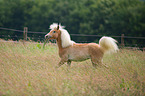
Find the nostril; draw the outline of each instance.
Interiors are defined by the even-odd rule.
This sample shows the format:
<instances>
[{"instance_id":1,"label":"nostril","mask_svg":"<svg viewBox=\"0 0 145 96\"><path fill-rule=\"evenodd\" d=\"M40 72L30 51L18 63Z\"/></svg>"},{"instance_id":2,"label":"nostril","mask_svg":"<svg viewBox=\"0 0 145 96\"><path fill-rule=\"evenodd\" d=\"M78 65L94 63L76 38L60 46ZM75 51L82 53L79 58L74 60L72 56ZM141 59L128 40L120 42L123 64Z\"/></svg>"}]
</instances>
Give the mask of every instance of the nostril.
<instances>
[{"instance_id":1,"label":"nostril","mask_svg":"<svg viewBox=\"0 0 145 96\"><path fill-rule=\"evenodd\" d=\"M45 35L45 38L49 38L48 39L52 37L51 35Z\"/></svg>"}]
</instances>

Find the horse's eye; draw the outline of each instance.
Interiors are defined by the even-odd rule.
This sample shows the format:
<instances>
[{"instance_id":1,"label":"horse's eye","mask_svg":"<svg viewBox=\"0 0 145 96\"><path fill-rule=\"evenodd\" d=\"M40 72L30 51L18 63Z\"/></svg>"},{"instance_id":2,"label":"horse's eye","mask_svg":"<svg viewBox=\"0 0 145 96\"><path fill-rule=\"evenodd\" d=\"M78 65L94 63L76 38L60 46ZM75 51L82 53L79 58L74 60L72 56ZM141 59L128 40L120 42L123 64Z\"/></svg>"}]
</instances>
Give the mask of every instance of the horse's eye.
<instances>
[{"instance_id":1,"label":"horse's eye","mask_svg":"<svg viewBox=\"0 0 145 96\"><path fill-rule=\"evenodd\" d=\"M56 31L53 31L53 33L56 33Z\"/></svg>"}]
</instances>

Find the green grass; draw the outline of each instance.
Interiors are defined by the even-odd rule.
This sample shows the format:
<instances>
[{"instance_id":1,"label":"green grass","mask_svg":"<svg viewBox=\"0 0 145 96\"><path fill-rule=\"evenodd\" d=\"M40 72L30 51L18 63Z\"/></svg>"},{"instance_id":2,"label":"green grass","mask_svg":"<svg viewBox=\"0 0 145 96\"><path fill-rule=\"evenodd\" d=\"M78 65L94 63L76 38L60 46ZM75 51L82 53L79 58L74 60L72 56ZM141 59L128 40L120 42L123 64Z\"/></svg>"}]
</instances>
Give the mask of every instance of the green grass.
<instances>
[{"instance_id":1,"label":"green grass","mask_svg":"<svg viewBox=\"0 0 145 96\"><path fill-rule=\"evenodd\" d=\"M105 55L103 60L105 64L110 67L108 69L102 68L98 68L96 69L92 67L90 60L82 62L73 62L69 69L66 64L57 69L55 68L57 65L60 59L58 55L58 50L56 45L46 44L45 49L42 50L43 44L36 43L32 42L28 42L24 44L21 42L16 43L10 42L0 42L0 96L39 96L88 96L86 95L93 96L141 96L145 95L145 52L137 50L130 50L122 49L117 53L109 55Z\"/></svg>"}]
</instances>

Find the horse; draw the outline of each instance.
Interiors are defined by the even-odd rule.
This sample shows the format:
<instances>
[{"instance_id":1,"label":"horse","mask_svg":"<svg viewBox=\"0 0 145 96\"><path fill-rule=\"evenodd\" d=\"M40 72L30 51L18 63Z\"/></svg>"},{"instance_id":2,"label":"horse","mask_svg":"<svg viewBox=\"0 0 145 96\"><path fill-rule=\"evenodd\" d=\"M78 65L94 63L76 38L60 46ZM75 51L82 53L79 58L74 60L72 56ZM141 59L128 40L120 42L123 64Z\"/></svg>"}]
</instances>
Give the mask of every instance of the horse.
<instances>
[{"instance_id":1,"label":"horse","mask_svg":"<svg viewBox=\"0 0 145 96\"><path fill-rule=\"evenodd\" d=\"M63 25L62 27L61 24L54 23L50 25L50 29L51 29L49 33L45 35L45 37L47 40L56 39L56 41L58 46L59 52L59 56L61 59L57 66L57 68L58 68L62 65L67 62L67 65L70 66L72 61L85 61L83 60L91 59L92 64L96 69L99 65L100 66L108 67L104 64L103 63L103 57L105 53L113 53L118 51L119 50L117 44L116 45L117 41L116 40L110 37L103 36L99 41L99 44L93 43L76 43L73 41L72 41L68 32Z\"/></svg>"}]
</instances>

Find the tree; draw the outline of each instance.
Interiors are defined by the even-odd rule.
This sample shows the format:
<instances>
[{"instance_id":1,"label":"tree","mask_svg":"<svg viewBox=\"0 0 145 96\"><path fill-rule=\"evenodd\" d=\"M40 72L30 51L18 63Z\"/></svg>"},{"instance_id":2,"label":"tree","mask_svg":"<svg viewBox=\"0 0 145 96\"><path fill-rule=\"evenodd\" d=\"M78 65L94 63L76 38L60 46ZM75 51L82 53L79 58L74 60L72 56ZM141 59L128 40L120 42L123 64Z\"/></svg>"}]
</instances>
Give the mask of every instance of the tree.
<instances>
[{"instance_id":1,"label":"tree","mask_svg":"<svg viewBox=\"0 0 145 96\"><path fill-rule=\"evenodd\" d=\"M21 30L24 28L22 27L28 27L28 30L33 31L49 32L48 31L49 25L55 22L56 23L60 23L63 25L65 25L70 34L77 34L96 35L115 36L113 35L121 36L121 34L125 34L125 36L145 36L145 15L144 17L145 11L145 2L140 0L42 0L0 0L0 26L3 27ZM99 37L79 37L73 36L72 39L77 42L77 41L81 42L82 41L87 41L89 42L98 41ZM7 33L3 30L0 34L20 35L23 33L18 33L10 31ZM127 40L128 42L126 43L138 43L136 42L144 43L143 39L142 41L134 39L135 40ZM35 36L37 41L37 37L41 35L43 38L45 34L36 34ZM35 34L29 34L29 36L33 35ZM121 38L118 38L118 42L119 40Z\"/></svg>"}]
</instances>

